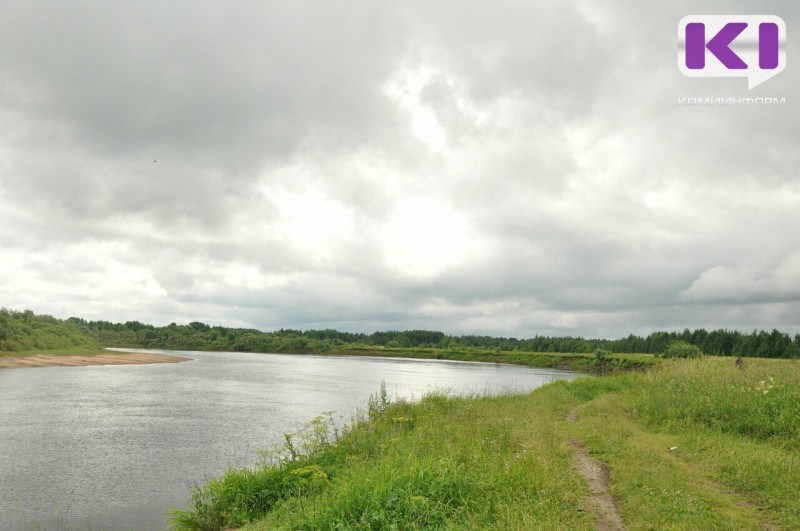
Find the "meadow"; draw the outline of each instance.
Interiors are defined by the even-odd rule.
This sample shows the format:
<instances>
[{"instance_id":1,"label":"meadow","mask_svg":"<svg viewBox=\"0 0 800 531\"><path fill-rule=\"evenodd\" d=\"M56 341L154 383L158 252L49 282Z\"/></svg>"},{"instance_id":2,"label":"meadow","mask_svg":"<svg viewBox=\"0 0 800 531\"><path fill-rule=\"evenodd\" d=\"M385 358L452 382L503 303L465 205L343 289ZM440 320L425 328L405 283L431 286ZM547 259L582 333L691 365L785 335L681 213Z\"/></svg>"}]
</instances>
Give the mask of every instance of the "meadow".
<instances>
[{"instance_id":1,"label":"meadow","mask_svg":"<svg viewBox=\"0 0 800 531\"><path fill-rule=\"evenodd\" d=\"M259 466L231 471L194 489L191 508L173 513L173 525L179 529L379 529L592 529L597 523L587 480L576 471L576 448L603 463L608 472L608 486L623 524L630 529L800 529L800 506L795 489L800 480L800 364L791 360L746 359L742 369L729 358L704 357L690 360L669 360L645 372L633 372L554 383L524 395L459 397L442 394L427 396L417 403L394 402L382 392L375 395L354 423L338 427L331 416L318 417L299 433L287 434L284 444L265 452Z\"/></svg>"}]
</instances>

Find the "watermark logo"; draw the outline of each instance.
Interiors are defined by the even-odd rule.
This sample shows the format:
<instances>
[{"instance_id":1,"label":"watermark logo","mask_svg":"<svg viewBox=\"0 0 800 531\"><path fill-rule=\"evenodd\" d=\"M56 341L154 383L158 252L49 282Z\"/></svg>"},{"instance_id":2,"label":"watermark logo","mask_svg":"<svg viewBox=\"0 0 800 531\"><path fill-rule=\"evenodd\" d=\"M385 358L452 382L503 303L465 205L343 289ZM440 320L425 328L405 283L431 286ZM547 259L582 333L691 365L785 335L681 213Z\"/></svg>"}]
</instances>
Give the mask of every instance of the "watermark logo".
<instances>
[{"instance_id":1,"label":"watermark logo","mask_svg":"<svg viewBox=\"0 0 800 531\"><path fill-rule=\"evenodd\" d=\"M740 16L706 15L691 15L683 18L678 25L678 67L684 75L692 77L748 77L748 89L753 88L782 72L786 65L786 24L780 17L769 15L744 15Z\"/></svg>"}]
</instances>

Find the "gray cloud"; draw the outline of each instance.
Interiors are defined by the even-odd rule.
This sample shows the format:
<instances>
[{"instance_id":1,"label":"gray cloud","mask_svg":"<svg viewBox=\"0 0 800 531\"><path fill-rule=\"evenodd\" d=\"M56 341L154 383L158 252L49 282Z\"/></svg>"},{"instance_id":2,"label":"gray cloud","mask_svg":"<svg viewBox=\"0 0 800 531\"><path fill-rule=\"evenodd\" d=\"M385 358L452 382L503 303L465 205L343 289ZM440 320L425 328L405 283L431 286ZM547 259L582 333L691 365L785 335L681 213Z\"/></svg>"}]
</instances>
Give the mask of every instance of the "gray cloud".
<instances>
[{"instance_id":1,"label":"gray cloud","mask_svg":"<svg viewBox=\"0 0 800 531\"><path fill-rule=\"evenodd\" d=\"M523 336L554 333L609 337L664 328L715 327L799 329L794 316L800 303L797 228L800 222L795 93L799 74L790 66L782 74L748 93L745 79L687 79L676 70L676 24L686 14L704 12L770 12L784 17L791 32L800 11L790 2L730 1L723 5L680 2L655 6L639 2L537 3L389 2L246 2L228 5L211 2L64 3L4 2L0 5L0 209L0 297L3 305L68 316L163 323L196 320L266 329L324 327L354 330L413 328ZM778 107L690 107L678 105L678 97L787 97L788 105Z\"/></svg>"}]
</instances>

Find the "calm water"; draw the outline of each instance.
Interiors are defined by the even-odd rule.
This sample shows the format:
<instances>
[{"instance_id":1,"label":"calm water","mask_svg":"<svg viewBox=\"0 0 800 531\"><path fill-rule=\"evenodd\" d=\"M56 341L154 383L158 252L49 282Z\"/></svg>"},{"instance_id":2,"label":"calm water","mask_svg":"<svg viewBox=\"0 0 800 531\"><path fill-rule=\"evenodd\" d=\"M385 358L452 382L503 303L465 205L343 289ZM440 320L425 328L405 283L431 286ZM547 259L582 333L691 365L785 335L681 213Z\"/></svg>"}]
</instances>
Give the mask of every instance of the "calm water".
<instances>
[{"instance_id":1,"label":"calm water","mask_svg":"<svg viewBox=\"0 0 800 531\"><path fill-rule=\"evenodd\" d=\"M176 364L0 369L0 529L156 529L165 529L169 508L185 504L189 485L234 466L255 462L256 451L280 440L283 433L293 431L324 411L336 410L336 417L347 418L385 383L391 397L416 398L436 388L462 392L528 391L555 379L575 379L576 373L502 365L422 360L263 354L179 352L194 361Z\"/></svg>"}]
</instances>

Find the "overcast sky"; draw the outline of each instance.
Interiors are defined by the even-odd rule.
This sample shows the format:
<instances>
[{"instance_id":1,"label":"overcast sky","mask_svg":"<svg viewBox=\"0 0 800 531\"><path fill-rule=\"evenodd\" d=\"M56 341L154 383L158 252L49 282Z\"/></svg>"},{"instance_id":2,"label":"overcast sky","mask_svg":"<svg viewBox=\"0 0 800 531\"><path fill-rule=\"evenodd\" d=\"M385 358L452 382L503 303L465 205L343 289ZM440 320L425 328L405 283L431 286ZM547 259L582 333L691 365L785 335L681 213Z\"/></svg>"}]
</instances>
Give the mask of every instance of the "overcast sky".
<instances>
[{"instance_id":1,"label":"overcast sky","mask_svg":"<svg viewBox=\"0 0 800 531\"><path fill-rule=\"evenodd\" d=\"M0 307L70 317L165 324L194 321L271 330L283 327L365 331L422 328L456 334L617 336L688 327L800 331L800 115L797 101L800 6L796 1L643 2L639 0L423 1L157 1L115 2L0 0ZM750 91L744 78L701 79L683 76L677 67L677 26L684 15L709 14L776 14L787 22L787 70ZM786 97L783 106L679 106L681 97Z\"/></svg>"}]
</instances>

